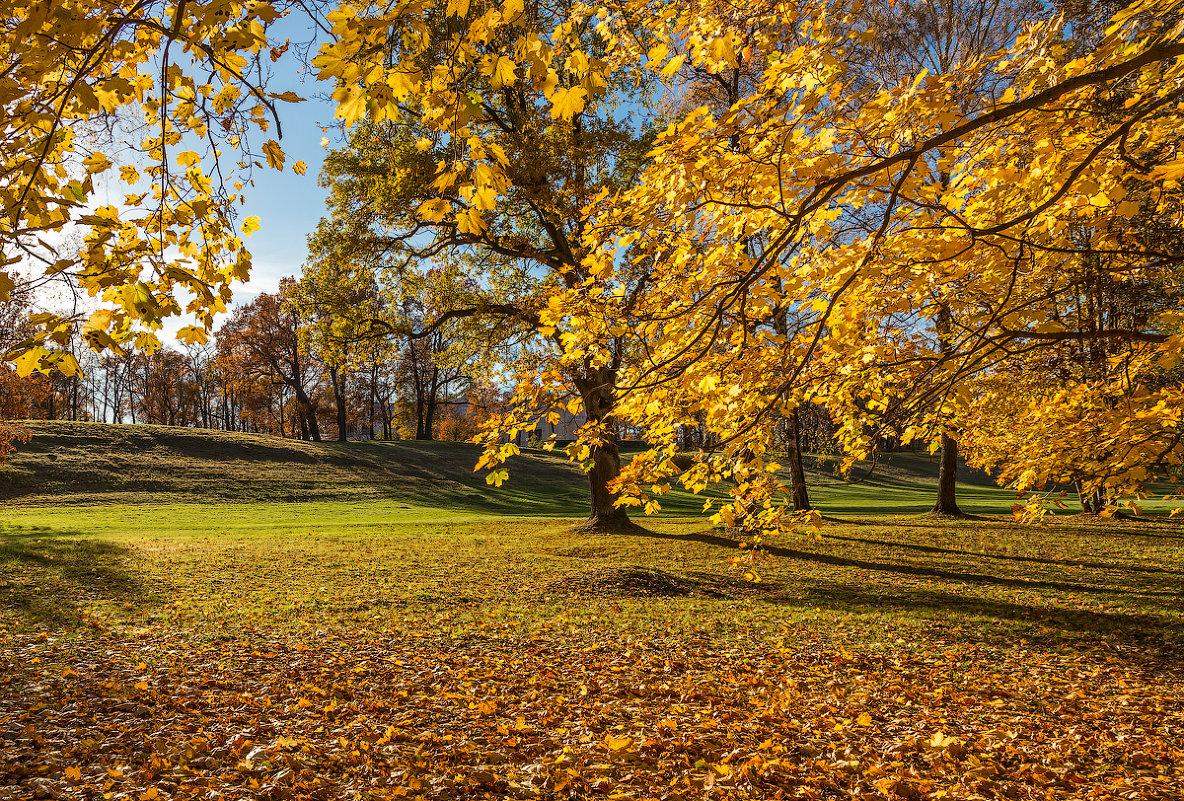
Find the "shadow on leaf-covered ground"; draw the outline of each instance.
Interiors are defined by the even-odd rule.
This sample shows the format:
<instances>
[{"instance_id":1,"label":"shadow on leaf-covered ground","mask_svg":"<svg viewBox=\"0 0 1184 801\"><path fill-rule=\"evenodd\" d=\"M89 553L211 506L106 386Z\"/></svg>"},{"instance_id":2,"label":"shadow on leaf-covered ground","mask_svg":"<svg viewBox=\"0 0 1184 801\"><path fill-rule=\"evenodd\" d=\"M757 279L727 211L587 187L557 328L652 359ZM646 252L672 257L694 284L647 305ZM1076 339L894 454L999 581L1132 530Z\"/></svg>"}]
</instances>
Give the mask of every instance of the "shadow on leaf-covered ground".
<instances>
[{"instance_id":1,"label":"shadow on leaf-covered ground","mask_svg":"<svg viewBox=\"0 0 1184 801\"><path fill-rule=\"evenodd\" d=\"M138 607L145 605L147 594L142 577L129 565L130 551L126 546L83 536L78 532L57 530L40 527L28 528L0 527L0 607L28 624L53 628L67 628L84 624L91 618L87 608L90 604L116 603Z\"/></svg>"}]
</instances>

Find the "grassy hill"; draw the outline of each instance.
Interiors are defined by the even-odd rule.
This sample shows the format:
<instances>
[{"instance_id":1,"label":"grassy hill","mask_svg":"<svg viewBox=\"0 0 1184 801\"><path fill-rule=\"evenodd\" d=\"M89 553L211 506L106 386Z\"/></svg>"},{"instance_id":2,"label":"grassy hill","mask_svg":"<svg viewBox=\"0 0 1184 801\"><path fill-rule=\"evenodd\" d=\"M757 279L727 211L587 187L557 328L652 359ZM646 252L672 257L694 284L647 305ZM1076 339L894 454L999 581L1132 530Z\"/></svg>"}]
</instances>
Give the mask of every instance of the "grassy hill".
<instances>
[{"instance_id":1,"label":"grassy hill","mask_svg":"<svg viewBox=\"0 0 1184 801\"><path fill-rule=\"evenodd\" d=\"M449 506L487 512L514 511L523 514L581 514L585 495L583 474L561 455L538 452L511 461L511 479L498 489L489 486L473 468L480 453L475 445L452 442L313 443L262 435L159 426L44 421L32 424L33 436L0 471L0 499L34 503L60 500L64 495L81 502L195 501L274 502L321 501L403 501L420 506Z\"/></svg>"},{"instance_id":2,"label":"grassy hill","mask_svg":"<svg viewBox=\"0 0 1184 801\"><path fill-rule=\"evenodd\" d=\"M584 475L561 454L530 450L509 462L510 479L500 489L489 486L473 468L479 455L477 446L453 442L304 442L261 435L158 426L41 421L33 424L33 437L0 471L0 500L24 504L57 503L67 496L76 503L247 502L280 503L322 501L399 503L477 514L581 516L586 512L587 493ZM936 458L920 453L885 454L877 465L856 468L853 482L833 476L833 461L810 459L809 480L815 502L830 515L904 514L926 512L932 505L937 472ZM1015 498L979 471L962 470L959 496L964 510L980 514L1005 514ZM664 510L673 515L698 515L703 499L677 491L665 499Z\"/></svg>"}]
</instances>

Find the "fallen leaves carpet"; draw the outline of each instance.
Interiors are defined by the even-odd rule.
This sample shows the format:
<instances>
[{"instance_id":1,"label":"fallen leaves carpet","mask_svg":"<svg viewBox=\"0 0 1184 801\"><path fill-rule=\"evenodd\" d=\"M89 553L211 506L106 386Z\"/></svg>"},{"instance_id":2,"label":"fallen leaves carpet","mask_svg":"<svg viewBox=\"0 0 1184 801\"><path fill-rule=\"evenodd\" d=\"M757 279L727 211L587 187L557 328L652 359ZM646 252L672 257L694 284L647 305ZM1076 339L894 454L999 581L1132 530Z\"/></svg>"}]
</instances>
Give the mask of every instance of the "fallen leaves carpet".
<instances>
[{"instance_id":1,"label":"fallen leaves carpet","mask_svg":"<svg viewBox=\"0 0 1184 801\"><path fill-rule=\"evenodd\" d=\"M682 632L640 636L555 625L524 634L510 626L448 638L425 627L401 632L317 631L302 639L260 631L201 643L189 631L128 637L109 632L66 643L45 635L12 637L0 651L0 799L155 799L644 798L1097 799L1184 799L1184 705L1179 672L1116 654L1073 654L940 641L863 654L792 637L780 643Z\"/></svg>"}]
</instances>

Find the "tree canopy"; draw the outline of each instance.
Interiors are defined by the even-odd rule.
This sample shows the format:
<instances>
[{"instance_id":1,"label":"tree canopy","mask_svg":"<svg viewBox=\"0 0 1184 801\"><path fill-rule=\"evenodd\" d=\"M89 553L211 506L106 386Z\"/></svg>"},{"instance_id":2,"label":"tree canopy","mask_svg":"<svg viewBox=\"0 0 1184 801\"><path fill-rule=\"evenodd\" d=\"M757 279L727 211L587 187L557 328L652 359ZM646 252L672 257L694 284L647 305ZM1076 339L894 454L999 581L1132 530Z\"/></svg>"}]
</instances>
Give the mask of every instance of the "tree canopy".
<instances>
[{"instance_id":1,"label":"tree canopy","mask_svg":"<svg viewBox=\"0 0 1184 801\"><path fill-rule=\"evenodd\" d=\"M1133 492L1181 465L1180 199L1184 39L1179 0L1143 0L1115 9L1098 34L1089 13L1016 5L983 7L957 42L941 33L949 7L915 2L891 30L883 8L830 2L616 2L605 5L415 0L344 5L324 16L327 40L312 63L332 90L350 142L327 162L330 214L311 244L322 274L379 270L417 287L432 269L464 273L431 303L435 320L375 314L349 332L325 316L323 343L359 340L378 329L419 337L463 318L472 337L515 341L517 402L488 424L484 465L495 468L518 447L506 439L566 403L588 417L569 453L591 471L594 517L614 518L623 504L653 509L676 475L689 488L735 479L720 522L774 531L794 520L770 454L788 419L809 406L827 409L850 460L867 456L886 430L902 442L959 440L966 456L1024 489L1075 481L1084 493ZM4 253L13 266L0 279L5 295L18 268L32 284L60 275L105 302L86 322L86 340L95 348L151 344L163 317L184 311L197 319L181 338L200 341L250 265L242 238L258 221L233 219L241 183L220 166L284 165L276 104L298 98L266 93L261 65L283 51L267 36L284 3L57 3L21 7L7 36ZM19 371L78 369L64 342L70 315L40 315L31 336L7 352ZM621 471L615 440L622 425L639 427L652 447ZM90 207L97 181L117 170L130 191L122 207ZM675 465L683 428L693 423L710 433L694 465ZM77 230L82 238L75 255L51 237ZM338 303L353 290L322 281ZM127 139L124 152L97 145Z\"/></svg>"}]
</instances>

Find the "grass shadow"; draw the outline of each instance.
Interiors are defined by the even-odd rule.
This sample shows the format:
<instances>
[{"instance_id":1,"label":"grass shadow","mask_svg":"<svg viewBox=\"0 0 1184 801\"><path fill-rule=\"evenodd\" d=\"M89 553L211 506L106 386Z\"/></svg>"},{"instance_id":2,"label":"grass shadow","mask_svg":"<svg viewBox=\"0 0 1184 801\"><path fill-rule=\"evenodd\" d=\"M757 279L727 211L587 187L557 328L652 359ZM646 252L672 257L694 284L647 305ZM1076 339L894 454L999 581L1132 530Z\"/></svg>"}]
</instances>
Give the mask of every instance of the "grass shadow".
<instances>
[{"instance_id":1,"label":"grass shadow","mask_svg":"<svg viewBox=\"0 0 1184 801\"><path fill-rule=\"evenodd\" d=\"M81 532L49 529L43 527L27 528L0 527L0 614L16 620L18 625L56 629L65 629L85 625L84 608L95 603L115 603L141 608L149 600L143 579L128 567L130 552L125 546L87 538Z\"/></svg>"},{"instance_id":2,"label":"grass shadow","mask_svg":"<svg viewBox=\"0 0 1184 801\"><path fill-rule=\"evenodd\" d=\"M973 642L1000 640L1014 644L1021 638L1028 643L1051 648L1098 648L1113 656L1118 642L1124 645L1127 658L1172 671L1184 670L1184 647L1173 637L1179 622L1153 613L1090 610L1060 605L1050 598L1048 604L1024 603L997 598L988 598L933 589L885 587L881 591L817 579L809 585L800 587L796 591L761 596L755 600L772 605L826 608L849 613L898 612L914 615L921 613L933 619L932 632L942 640ZM974 624L976 620L989 619L1003 624L1001 628Z\"/></svg>"},{"instance_id":3,"label":"grass shadow","mask_svg":"<svg viewBox=\"0 0 1184 801\"><path fill-rule=\"evenodd\" d=\"M1177 598L1179 594L1177 590L1127 590L1101 585L1076 582L1008 577L972 570L954 570L927 565L907 564L844 556L772 545L767 545L762 548L770 555L831 566L934 580L1003 587L1014 589L1045 590L1104 595L1124 595ZM632 533L636 535L690 541L732 549L738 548L738 541L730 537L702 532L678 535L671 535L658 532L641 531Z\"/></svg>"},{"instance_id":4,"label":"grass shadow","mask_svg":"<svg viewBox=\"0 0 1184 801\"><path fill-rule=\"evenodd\" d=\"M1175 570L1164 567L1154 567L1112 562L1103 562L1074 559L1054 559L1008 554L996 554L977 551L962 550L922 544L863 537L848 536L826 533L824 539L855 543L860 543L932 554L1026 563L1059 567L1073 567L1112 571L1123 571L1141 573L1156 573L1180 576L1184 576L1184 571Z\"/></svg>"}]
</instances>

